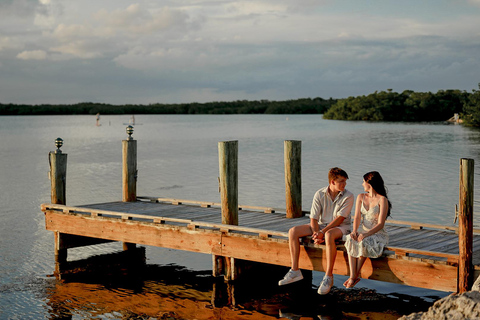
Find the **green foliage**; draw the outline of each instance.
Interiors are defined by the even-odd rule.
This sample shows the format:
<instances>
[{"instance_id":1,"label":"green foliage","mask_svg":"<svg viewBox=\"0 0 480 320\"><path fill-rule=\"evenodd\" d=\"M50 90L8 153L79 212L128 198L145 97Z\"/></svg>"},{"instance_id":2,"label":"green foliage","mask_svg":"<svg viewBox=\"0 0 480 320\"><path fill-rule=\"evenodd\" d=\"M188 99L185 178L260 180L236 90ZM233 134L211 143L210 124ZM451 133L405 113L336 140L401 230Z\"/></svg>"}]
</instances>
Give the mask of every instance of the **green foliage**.
<instances>
[{"instance_id":1,"label":"green foliage","mask_svg":"<svg viewBox=\"0 0 480 320\"><path fill-rule=\"evenodd\" d=\"M407 90L399 94L388 89L388 91L376 92L366 96L352 97L340 100L329 109L324 115L325 119L348 120L385 121L444 121L452 117L454 113L460 113L463 109L463 103L468 97L468 93L457 90L441 90L434 94L430 92L424 93Z\"/></svg>"},{"instance_id":2,"label":"green foliage","mask_svg":"<svg viewBox=\"0 0 480 320\"><path fill-rule=\"evenodd\" d=\"M465 125L479 127L480 125L480 82L478 85L479 90L473 90L473 93L469 95L464 104L464 110L461 116L465 124Z\"/></svg>"},{"instance_id":3,"label":"green foliage","mask_svg":"<svg viewBox=\"0 0 480 320\"><path fill-rule=\"evenodd\" d=\"M436 93L406 90L401 93L393 92L391 89L366 95L341 99L306 98L294 100L276 101L263 100L255 101L240 100L227 102L189 103L182 104L116 105L90 102L86 102L70 105L54 105L48 104L38 105L0 104L0 115L47 115L64 114L68 115L85 114L94 115L98 113L103 114L323 114L325 119L373 121L444 121L452 117L455 113L459 113L465 124L471 126L480 126L480 83L479 90L473 90L473 93L457 90L440 90Z\"/></svg>"},{"instance_id":4,"label":"green foliage","mask_svg":"<svg viewBox=\"0 0 480 320\"><path fill-rule=\"evenodd\" d=\"M308 98L295 100L281 101L271 101L267 100L253 101L241 100L229 102L190 103L186 104L161 104L139 105L116 105L88 102L80 103L72 105L30 105L0 104L0 115L48 115L63 114L67 115L86 114L94 115L98 113L103 114L323 114L332 105L338 100L330 98L328 101L319 97L312 99Z\"/></svg>"}]
</instances>

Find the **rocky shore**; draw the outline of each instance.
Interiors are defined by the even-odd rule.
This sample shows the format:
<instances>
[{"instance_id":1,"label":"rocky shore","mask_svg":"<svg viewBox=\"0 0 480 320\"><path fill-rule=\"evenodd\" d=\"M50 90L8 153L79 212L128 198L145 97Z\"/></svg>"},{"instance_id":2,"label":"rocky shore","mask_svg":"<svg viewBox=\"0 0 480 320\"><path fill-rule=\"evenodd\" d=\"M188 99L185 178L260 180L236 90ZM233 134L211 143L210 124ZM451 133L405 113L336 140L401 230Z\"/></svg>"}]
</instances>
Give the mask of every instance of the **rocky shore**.
<instances>
[{"instance_id":1,"label":"rocky shore","mask_svg":"<svg viewBox=\"0 0 480 320\"><path fill-rule=\"evenodd\" d=\"M470 291L465 293L457 295L451 295L437 301L425 312L414 313L400 318L402 320L438 320L447 319L451 320L462 319L480 319L480 291Z\"/></svg>"}]
</instances>

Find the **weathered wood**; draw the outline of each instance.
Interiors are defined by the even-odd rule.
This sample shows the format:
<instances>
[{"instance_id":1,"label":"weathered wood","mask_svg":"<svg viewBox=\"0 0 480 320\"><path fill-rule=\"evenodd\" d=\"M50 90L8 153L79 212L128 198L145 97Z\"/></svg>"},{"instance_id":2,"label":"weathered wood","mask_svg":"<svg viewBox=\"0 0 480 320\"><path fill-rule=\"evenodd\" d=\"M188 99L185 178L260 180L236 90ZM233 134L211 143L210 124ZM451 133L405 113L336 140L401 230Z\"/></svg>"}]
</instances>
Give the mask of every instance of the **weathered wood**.
<instances>
[{"instance_id":1,"label":"weathered wood","mask_svg":"<svg viewBox=\"0 0 480 320\"><path fill-rule=\"evenodd\" d=\"M49 152L50 169L51 191L51 202L54 204L66 204L66 182L67 160L67 154L54 152Z\"/></svg>"},{"instance_id":2,"label":"weathered wood","mask_svg":"<svg viewBox=\"0 0 480 320\"><path fill-rule=\"evenodd\" d=\"M411 256L412 254L430 256L437 257L446 258L448 262L456 265L458 262L459 256L456 254L451 254L440 252L422 250L409 248L404 248L387 246L384 250L395 252L396 256Z\"/></svg>"},{"instance_id":3,"label":"weathered wood","mask_svg":"<svg viewBox=\"0 0 480 320\"><path fill-rule=\"evenodd\" d=\"M123 201L127 202L131 202L136 201L136 191L137 169L137 141L132 139L130 140L122 140L122 161L123 165L122 174L122 197Z\"/></svg>"},{"instance_id":4,"label":"weathered wood","mask_svg":"<svg viewBox=\"0 0 480 320\"><path fill-rule=\"evenodd\" d=\"M387 225L408 225L412 227L412 229L421 229L425 228L442 229L447 230L454 231L458 233L458 227L447 226L434 224L415 222L408 221L392 220L388 219L386 222ZM475 233L480 233L480 229L476 228L472 230Z\"/></svg>"},{"instance_id":5,"label":"weathered wood","mask_svg":"<svg viewBox=\"0 0 480 320\"><path fill-rule=\"evenodd\" d=\"M190 204L199 205L206 208L214 206L221 206L221 203L202 201L188 200L182 199L170 198L152 197L138 196L136 200L147 200L153 202L163 202L175 204ZM265 213L274 213L280 210L272 207L257 206L247 205L238 205L238 210L248 209L257 210L261 210Z\"/></svg>"},{"instance_id":6,"label":"weathered wood","mask_svg":"<svg viewBox=\"0 0 480 320\"><path fill-rule=\"evenodd\" d=\"M222 214L222 223L234 225L238 225L238 141L227 141L218 143L219 163L219 171Z\"/></svg>"},{"instance_id":7,"label":"weathered wood","mask_svg":"<svg viewBox=\"0 0 480 320\"><path fill-rule=\"evenodd\" d=\"M460 259L459 264L458 287L458 292L461 293L469 291L473 283L473 264L472 260L473 244L473 209L474 187L474 160L462 158L460 161L459 204L459 251Z\"/></svg>"},{"instance_id":8,"label":"weathered wood","mask_svg":"<svg viewBox=\"0 0 480 320\"><path fill-rule=\"evenodd\" d=\"M301 141L287 140L284 143L284 156L285 178L286 211L287 218L297 218L303 216L302 207L301 173Z\"/></svg>"},{"instance_id":9,"label":"weathered wood","mask_svg":"<svg viewBox=\"0 0 480 320\"><path fill-rule=\"evenodd\" d=\"M67 154L62 153L58 147L57 151L49 153L50 171L49 173L51 182L51 202L54 204L66 205L66 182L67 160ZM67 262L67 250L64 246L64 235L59 232L55 232L54 241L54 251L56 266L56 271L57 275L61 267L61 264Z\"/></svg>"},{"instance_id":10,"label":"weathered wood","mask_svg":"<svg viewBox=\"0 0 480 320\"><path fill-rule=\"evenodd\" d=\"M234 229L241 228L237 226L228 226L228 230L189 228L185 226L153 223L100 216L94 217L73 213L64 213L60 211L47 210L45 213L47 230L83 235L92 237L118 241L127 241L141 244L210 254L218 256L224 260L225 273L229 276L234 275L237 271L230 268L232 258L287 266L289 265L289 251L287 238L278 238L264 237L260 231L257 235L252 235L230 232ZM455 291L457 285L456 277L457 269L453 264L429 262L405 255L404 257L393 255L367 261L365 266L362 270L362 277L366 278L391 282L438 290ZM300 267L307 270L325 271L326 261L324 254L324 246L309 244L301 246ZM347 257L343 247L339 244L334 273L348 275ZM435 254L416 250L404 249L405 253L411 251L420 254ZM392 248L387 248L401 253L403 248ZM439 253L440 256L455 259L455 257Z\"/></svg>"},{"instance_id":11,"label":"weathered wood","mask_svg":"<svg viewBox=\"0 0 480 320\"><path fill-rule=\"evenodd\" d=\"M194 221L190 219L183 219L167 217L162 217L130 213L128 214L121 212L102 210L70 206L46 204L42 204L40 209L44 212L51 211L61 212L66 214L75 215L83 214L88 215L93 218L112 217L125 220L145 220L145 222L163 223L168 222L181 223L187 225L194 225L196 226L220 230L243 232L254 234L267 234L270 236L275 236L288 238L288 233L284 232L247 227L241 226L218 224L199 221ZM92 213L94 211L94 216Z\"/></svg>"},{"instance_id":12,"label":"weathered wood","mask_svg":"<svg viewBox=\"0 0 480 320\"><path fill-rule=\"evenodd\" d=\"M128 242L161 247L175 249L214 254L221 254L221 243L222 233L218 231L209 231L201 232L190 230L185 227L162 224L152 224L128 220L124 221L118 219L102 217L95 218L76 215L69 215L60 213L53 211L46 211L45 215L46 219L46 226L47 230L82 235L90 237L99 238L116 241Z\"/></svg>"},{"instance_id":13,"label":"weathered wood","mask_svg":"<svg viewBox=\"0 0 480 320\"><path fill-rule=\"evenodd\" d=\"M122 141L122 160L123 164L122 173L122 198L124 202L132 202L136 201L136 197L137 165L137 141L132 139L130 135L129 139ZM135 243L123 242L123 250L130 250L136 247Z\"/></svg>"}]
</instances>

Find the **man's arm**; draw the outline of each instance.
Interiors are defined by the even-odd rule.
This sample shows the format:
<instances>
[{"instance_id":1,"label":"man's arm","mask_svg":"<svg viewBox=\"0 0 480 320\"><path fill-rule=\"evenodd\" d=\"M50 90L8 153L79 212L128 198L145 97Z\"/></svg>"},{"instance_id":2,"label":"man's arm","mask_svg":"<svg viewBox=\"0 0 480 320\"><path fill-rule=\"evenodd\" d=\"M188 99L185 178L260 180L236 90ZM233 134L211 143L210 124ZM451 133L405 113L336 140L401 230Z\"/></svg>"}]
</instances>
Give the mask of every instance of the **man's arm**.
<instances>
[{"instance_id":1,"label":"man's arm","mask_svg":"<svg viewBox=\"0 0 480 320\"><path fill-rule=\"evenodd\" d=\"M313 235L313 239L315 244L319 244L324 242L325 240L325 233L329 230L338 226L342 224L346 217L340 216L336 218L325 227L321 230L319 230L318 223L317 221L317 228L318 232L314 232Z\"/></svg>"},{"instance_id":2,"label":"man's arm","mask_svg":"<svg viewBox=\"0 0 480 320\"><path fill-rule=\"evenodd\" d=\"M313 235L315 235L319 230L319 226L318 221L317 219L311 218L310 221L310 226L312 230Z\"/></svg>"},{"instance_id":3,"label":"man's arm","mask_svg":"<svg viewBox=\"0 0 480 320\"><path fill-rule=\"evenodd\" d=\"M355 199L352 193L351 195L346 198L337 212L338 217L343 216L341 217L347 218L351 213L351 211L355 202Z\"/></svg>"},{"instance_id":4,"label":"man's arm","mask_svg":"<svg viewBox=\"0 0 480 320\"><path fill-rule=\"evenodd\" d=\"M320 231L324 233L333 228L338 226L342 224L345 219L345 217L341 216L339 216L336 218L331 222L324 228L321 230Z\"/></svg>"}]
</instances>

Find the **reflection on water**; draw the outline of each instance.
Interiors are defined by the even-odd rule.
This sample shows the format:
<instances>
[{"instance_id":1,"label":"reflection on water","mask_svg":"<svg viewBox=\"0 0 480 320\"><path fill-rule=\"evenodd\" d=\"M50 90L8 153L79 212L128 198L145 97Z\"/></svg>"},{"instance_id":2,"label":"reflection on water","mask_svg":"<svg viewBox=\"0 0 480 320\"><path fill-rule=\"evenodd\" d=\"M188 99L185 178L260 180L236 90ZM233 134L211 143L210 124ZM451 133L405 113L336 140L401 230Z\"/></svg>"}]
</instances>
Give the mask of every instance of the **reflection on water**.
<instances>
[{"instance_id":1,"label":"reflection on water","mask_svg":"<svg viewBox=\"0 0 480 320\"><path fill-rule=\"evenodd\" d=\"M0 216L0 318L13 319L59 318L63 315L76 319L92 317L129 318L129 307L141 319L143 314L134 305L152 304L151 317L193 309L191 316L209 311L213 319L216 312L228 312L232 318L241 318L255 312L262 316L279 318L279 310L295 315L338 314L325 307L325 300L341 311L356 306L359 310L370 305L363 300L358 304L338 305L328 297L319 298L315 291L278 288L276 284L282 274L266 285L270 291L263 291L254 283L244 289L236 283L233 291L242 295L218 295L218 302L212 302L212 295L219 287L216 280L206 275L211 272L211 258L156 248L147 248L147 264L139 275L115 266L106 268L112 275L92 270L79 273L75 279L58 281L49 275L55 270L52 232L47 232L40 204L50 201L50 183L48 179L48 152L55 149L54 140L60 136L64 141L63 152L68 154L67 177L67 205L77 205L121 200L121 140L126 138L125 126L130 116L101 116L101 126L95 126L95 116L46 116L0 117L0 173L0 193L2 201ZM377 169L384 176L393 205L392 219L452 225L455 205L458 201L459 159L465 157L480 162L480 131L459 126L427 123L417 124L349 122L323 120L320 115L288 115L288 122L284 115L137 115L133 137L138 141L138 195L219 202L218 183L218 141L239 140L239 204L285 208L283 140L302 140L302 171L303 209L309 210L314 192L326 184L326 173L330 167L340 166L350 173L347 188L355 194L361 193L362 174ZM71 260L80 260L112 252L112 245L68 250ZM399 289L386 284L365 280L362 285L388 294ZM400 292L425 297L432 292L406 287ZM339 289L328 296L339 301L347 301L343 290ZM176 274L180 275L180 283L166 283ZM308 308L298 296L322 310ZM172 262L176 272L164 272ZM117 309L116 302L131 305ZM480 225L480 216L474 216L475 225ZM318 275L314 273L313 284L318 285ZM190 273L194 274L193 280L185 281ZM180 300L188 307L173 304ZM221 300L224 307L215 307ZM475 199L480 195L476 187ZM480 202L475 201L475 212ZM404 300L391 295L392 299Z\"/></svg>"},{"instance_id":2,"label":"reflection on water","mask_svg":"<svg viewBox=\"0 0 480 320\"><path fill-rule=\"evenodd\" d=\"M311 281L303 281L285 288L276 286L276 282L285 273L285 268L267 266L260 264L242 274L242 282L225 283L222 278L213 278L210 271L193 271L177 265L154 265L145 263L145 249L139 248L133 251L106 254L72 262L65 266L60 280L52 281L51 286L45 289L45 312L50 319L102 318L107 319L274 319L279 317L289 319L357 319L362 315L371 319L395 319L404 314L425 309L430 305L420 298L404 297L389 297L378 294L373 290L359 289L348 290L334 288L329 296L319 296L311 285Z\"/></svg>"}]
</instances>

